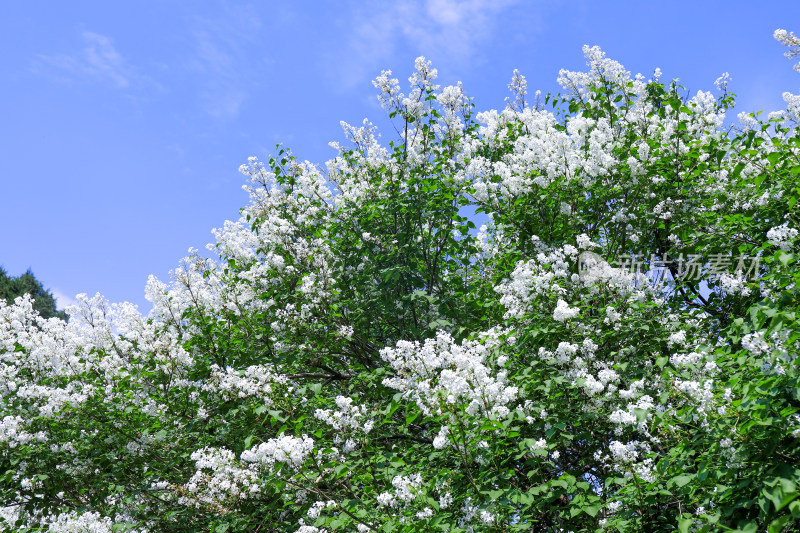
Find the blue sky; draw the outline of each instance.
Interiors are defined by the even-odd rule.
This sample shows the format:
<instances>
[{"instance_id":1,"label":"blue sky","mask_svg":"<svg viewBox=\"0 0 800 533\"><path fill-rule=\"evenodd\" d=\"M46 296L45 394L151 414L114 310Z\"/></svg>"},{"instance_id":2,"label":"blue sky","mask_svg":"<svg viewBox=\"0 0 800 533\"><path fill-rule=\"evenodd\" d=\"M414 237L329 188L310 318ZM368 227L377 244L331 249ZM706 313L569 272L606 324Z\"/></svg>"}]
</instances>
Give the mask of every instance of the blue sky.
<instances>
[{"instance_id":1,"label":"blue sky","mask_svg":"<svg viewBox=\"0 0 800 533\"><path fill-rule=\"evenodd\" d=\"M238 210L246 201L238 168L251 154L265 159L280 141L301 158L320 164L335 155L329 141L344 141L339 121L356 124L368 117L382 129L384 144L395 138L370 82L385 68L403 81L411 74L415 57L423 54L438 69L442 86L462 81L478 110L502 109L512 71L517 67L528 79L530 91L557 92L558 69L579 70L585 65L581 45L597 45L631 71L649 75L659 66L666 80L677 77L692 92L713 89L713 82L723 71L731 74L730 90L738 95L737 112L783 109L782 92L800 92L800 78L771 34L777 27L800 33L800 2L792 1L597 1L451 0L244 2L153 0L131 2L27 0L0 4L0 180L0 264L14 276L31 267L37 277L65 303L78 292L100 292L112 301L129 301L149 310L143 291L149 273L165 280L190 246L202 249L212 238L210 230L238 217Z\"/></svg>"}]
</instances>

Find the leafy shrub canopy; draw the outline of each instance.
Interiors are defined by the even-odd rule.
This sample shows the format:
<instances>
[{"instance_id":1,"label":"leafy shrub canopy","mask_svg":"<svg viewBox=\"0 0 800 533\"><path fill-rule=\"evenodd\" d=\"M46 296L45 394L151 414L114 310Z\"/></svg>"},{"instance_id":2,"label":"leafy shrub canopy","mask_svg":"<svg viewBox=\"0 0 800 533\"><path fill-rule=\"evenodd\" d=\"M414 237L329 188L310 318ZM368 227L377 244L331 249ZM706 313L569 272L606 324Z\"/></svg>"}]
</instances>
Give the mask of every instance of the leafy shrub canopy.
<instances>
[{"instance_id":1,"label":"leafy shrub canopy","mask_svg":"<svg viewBox=\"0 0 800 533\"><path fill-rule=\"evenodd\" d=\"M787 110L767 116L740 115L741 126L729 131L723 122L734 101L721 77L717 90L684 97L679 86L630 74L596 48L585 47L588 71L559 73L564 96L529 95L524 77L515 72L506 109L477 113L460 86L437 87L435 69L420 57L407 96L388 70L375 80L380 100L398 127L399 139L381 147L371 124L344 126L348 141L323 168L297 160L284 149L264 163L252 158L243 168L251 201L238 220L215 232L217 261L192 253L165 284L151 277L146 291L155 308L146 318L129 305L82 297L67 321L38 317L28 297L0 307L0 483L7 527L76 531L559 531L778 530L800 516L800 415L797 239L800 174L799 97L786 93ZM476 229L474 212L488 221Z\"/></svg>"}]
</instances>

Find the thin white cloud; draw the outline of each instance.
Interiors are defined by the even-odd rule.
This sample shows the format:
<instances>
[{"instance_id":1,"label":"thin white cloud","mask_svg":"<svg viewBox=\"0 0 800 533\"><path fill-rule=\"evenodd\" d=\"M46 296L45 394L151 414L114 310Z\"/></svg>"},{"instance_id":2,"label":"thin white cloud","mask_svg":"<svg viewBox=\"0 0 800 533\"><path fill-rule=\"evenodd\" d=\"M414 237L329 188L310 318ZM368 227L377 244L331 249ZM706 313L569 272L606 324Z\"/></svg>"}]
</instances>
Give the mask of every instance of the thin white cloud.
<instances>
[{"instance_id":1,"label":"thin white cloud","mask_svg":"<svg viewBox=\"0 0 800 533\"><path fill-rule=\"evenodd\" d=\"M336 59L328 62L337 70L331 73L339 82L342 89L350 89L378 73L397 49L412 50L416 53L449 61L458 66L466 65L478 56L480 47L497 33L499 16L519 0L399 0L395 2L359 2L351 8L347 24L352 27L345 29L351 36L347 44L347 53L337 55Z\"/></svg>"},{"instance_id":2,"label":"thin white cloud","mask_svg":"<svg viewBox=\"0 0 800 533\"><path fill-rule=\"evenodd\" d=\"M438 50L456 61L464 61L474 54L478 45L491 36L497 28L495 22L497 16L518 0L426 0L421 7L425 14L414 13L415 18L407 17L399 19L404 35L412 42L416 42L422 49ZM420 25L419 20L426 21Z\"/></svg>"},{"instance_id":3,"label":"thin white cloud","mask_svg":"<svg viewBox=\"0 0 800 533\"><path fill-rule=\"evenodd\" d=\"M187 68L201 75L199 95L201 105L207 113L217 118L236 118L248 96L247 85L253 82L242 74L250 71L247 46L258 42L258 33L263 24L253 9L247 5L233 8L227 8L214 19L195 17L191 22L191 34L194 44L194 55L186 61Z\"/></svg>"},{"instance_id":4,"label":"thin white cloud","mask_svg":"<svg viewBox=\"0 0 800 533\"><path fill-rule=\"evenodd\" d=\"M56 305L58 309L62 310L69 306L75 305L77 302L74 296L69 296L61 290L57 289L51 289L50 293L51 292L54 297L56 301Z\"/></svg>"},{"instance_id":5,"label":"thin white cloud","mask_svg":"<svg viewBox=\"0 0 800 533\"><path fill-rule=\"evenodd\" d=\"M85 46L82 51L71 54L39 55L34 66L35 70L51 75L55 77L72 81L99 81L118 88L129 88L137 78L135 71L115 48L112 41L109 37L93 32L86 31L80 34Z\"/></svg>"},{"instance_id":6,"label":"thin white cloud","mask_svg":"<svg viewBox=\"0 0 800 533\"><path fill-rule=\"evenodd\" d=\"M221 84L209 84L200 96L201 102L204 110L213 117L223 119L235 118L239 115L241 107L247 98L248 93L244 90L238 88L233 84L223 83Z\"/></svg>"}]
</instances>

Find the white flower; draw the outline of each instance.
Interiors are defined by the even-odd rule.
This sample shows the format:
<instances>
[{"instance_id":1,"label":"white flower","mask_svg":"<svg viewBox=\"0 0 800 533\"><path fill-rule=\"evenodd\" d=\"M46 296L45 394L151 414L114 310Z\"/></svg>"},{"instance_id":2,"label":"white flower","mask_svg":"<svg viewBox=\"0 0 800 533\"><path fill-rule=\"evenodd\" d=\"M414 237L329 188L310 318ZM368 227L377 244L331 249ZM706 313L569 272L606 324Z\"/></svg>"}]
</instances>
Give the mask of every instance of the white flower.
<instances>
[{"instance_id":1,"label":"white flower","mask_svg":"<svg viewBox=\"0 0 800 533\"><path fill-rule=\"evenodd\" d=\"M442 426L437 436L433 441L433 445L435 449L442 449L447 447L451 444L448 437L449 433L449 428L446 426Z\"/></svg>"},{"instance_id":2,"label":"white flower","mask_svg":"<svg viewBox=\"0 0 800 533\"><path fill-rule=\"evenodd\" d=\"M784 251L790 250L792 241L798 236L798 230L788 227L788 222L772 228L767 232L767 241Z\"/></svg>"},{"instance_id":3,"label":"white flower","mask_svg":"<svg viewBox=\"0 0 800 533\"><path fill-rule=\"evenodd\" d=\"M380 506L385 507L393 507L396 505L396 501L394 495L388 492L383 492L376 497L377 501Z\"/></svg>"},{"instance_id":4,"label":"white flower","mask_svg":"<svg viewBox=\"0 0 800 533\"><path fill-rule=\"evenodd\" d=\"M584 233L578 236L576 240L577 240L577 244L580 249L589 250L598 246Z\"/></svg>"},{"instance_id":5,"label":"white flower","mask_svg":"<svg viewBox=\"0 0 800 533\"><path fill-rule=\"evenodd\" d=\"M539 451L544 450L547 448L547 444L546 440L542 438L535 441L530 447L532 451Z\"/></svg>"},{"instance_id":6,"label":"white flower","mask_svg":"<svg viewBox=\"0 0 800 533\"><path fill-rule=\"evenodd\" d=\"M562 322L571 319L575 317L579 314L579 308L570 308L565 300L559 299L556 307L553 314L553 319L557 321Z\"/></svg>"},{"instance_id":7,"label":"white flower","mask_svg":"<svg viewBox=\"0 0 800 533\"><path fill-rule=\"evenodd\" d=\"M743 348L757 356L769 351L769 346L765 340L764 340L762 331L758 331L753 333L745 335L742 339L741 343Z\"/></svg>"},{"instance_id":8,"label":"white flower","mask_svg":"<svg viewBox=\"0 0 800 533\"><path fill-rule=\"evenodd\" d=\"M451 493L448 492L446 493L440 497L439 502L440 509L444 509L449 507L453 502L454 498Z\"/></svg>"},{"instance_id":9,"label":"white flower","mask_svg":"<svg viewBox=\"0 0 800 533\"><path fill-rule=\"evenodd\" d=\"M682 330L670 335L668 339L668 346L672 346L676 344L680 345L684 345L686 342L686 332Z\"/></svg>"},{"instance_id":10,"label":"white flower","mask_svg":"<svg viewBox=\"0 0 800 533\"><path fill-rule=\"evenodd\" d=\"M721 91L725 91L729 82L731 79L729 73L725 71L715 82L715 87Z\"/></svg>"},{"instance_id":11,"label":"white flower","mask_svg":"<svg viewBox=\"0 0 800 533\"><path fill-rule=\"evenodd\" d=\"M432 508L428 507L427 507L422 511L420 511L416 513L416 517L421 520L424 520L433 516L433 512Z\"/></svg>"},{"instance_id":12,"label":"white flower","mask_svg":"<svg viewBox=\"0 0 800 533\"><path fill-rule=\"evenodd\" d=\"M446 332L438 332L436 338L428 339L423 344L401 340L395 346L382 349L380 355L399 376L383 379L384 385L405 393L416 401L423 413L430 415L440 410L443 402L450 405L466 405L465 411L471 415L482 413L504 417L510 412L508 405L516 399L518 392L517 387L508 385L506 371L494 372L489 357L492 353L492 348L501 345L500 331L486 331L481 340L466 340L459 344Z\"/></svg>"},{"instance_id":13,"label":"white flower","mask_svg":"<svg viewBox=\"0 0 800 533\"><path fill-rule=\"evenodd\" d=\"M610 414L609 420L614 423L622 425L635 425L637 422L636 416L635 416L629 412L619 409Z\"/></svg>"},{"instance_id":14,"label":"white flower","mask_svg":"<svg viewBox=\"0 0 800 533\"><path fill-rule=\"evenodd\" d=\"M245 451L241 453L241 460L249 463L264 464L270 468L277 462L285 463L295 469L299 469L304 463L309 454L313 451L314 441L309 436L295 437L281 434L278 438L273 438L257 446Z\"/></svg>"},{"instance_id":15,"label":"white flower","mask_svg":"<svg viewBox=\"0 0 800 533\"><path fill-rule=\"evenodd\" d=\"M50 519L47 529L48 531L58 533L77 533L81 532L100 533L112 533L114 524L110 517L102 517L98 512L87 512L80 514L76 511L71 511L57 515L54 519Z\"/></svg>"}]
</instances>

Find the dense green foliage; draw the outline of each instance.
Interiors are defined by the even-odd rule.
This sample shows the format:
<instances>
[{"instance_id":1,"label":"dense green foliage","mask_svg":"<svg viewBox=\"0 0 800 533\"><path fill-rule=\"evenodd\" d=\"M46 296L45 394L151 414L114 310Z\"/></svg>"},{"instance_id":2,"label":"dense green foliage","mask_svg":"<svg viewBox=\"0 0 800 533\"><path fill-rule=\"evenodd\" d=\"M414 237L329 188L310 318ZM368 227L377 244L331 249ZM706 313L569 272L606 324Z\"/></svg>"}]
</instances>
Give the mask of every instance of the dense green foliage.
<instances>
[{"instance_id":1,"label":"dense green foliage","mask_svg":"<svg viewBox=\"0 0 800 533\"><path fill-rule=\"evenodd\" d=\"M460 87L437 87L435 71L420 57L408 97L387 71L374 82L400 136L386 148L378 144L373 127L345 127L349 143L322 169L281 150L264 165L253 158L244 168L251 200L239 219L216 231L218 260L187 257L168 285L151 278L147 290L155 309L145 318L131 306L82 297L67 322L38 318L29 298L0 308L0 517L19 530L224 532L445 531L455 532L566 531L800 531L800 336L797 202L800 195L799 98L786 94L787 111L763 117L743 114L738 128L724 126L734 100L721 80L718 94L701 92L690 98L678 85L634 77L595 48L585 48L589 71L560 73L565 95L528 100L525 80L516 73L510 86L514 99L503 112L476 113ZM471 221L473 211L488 219L480 229Z\"/></svg>"}]
</instances>

